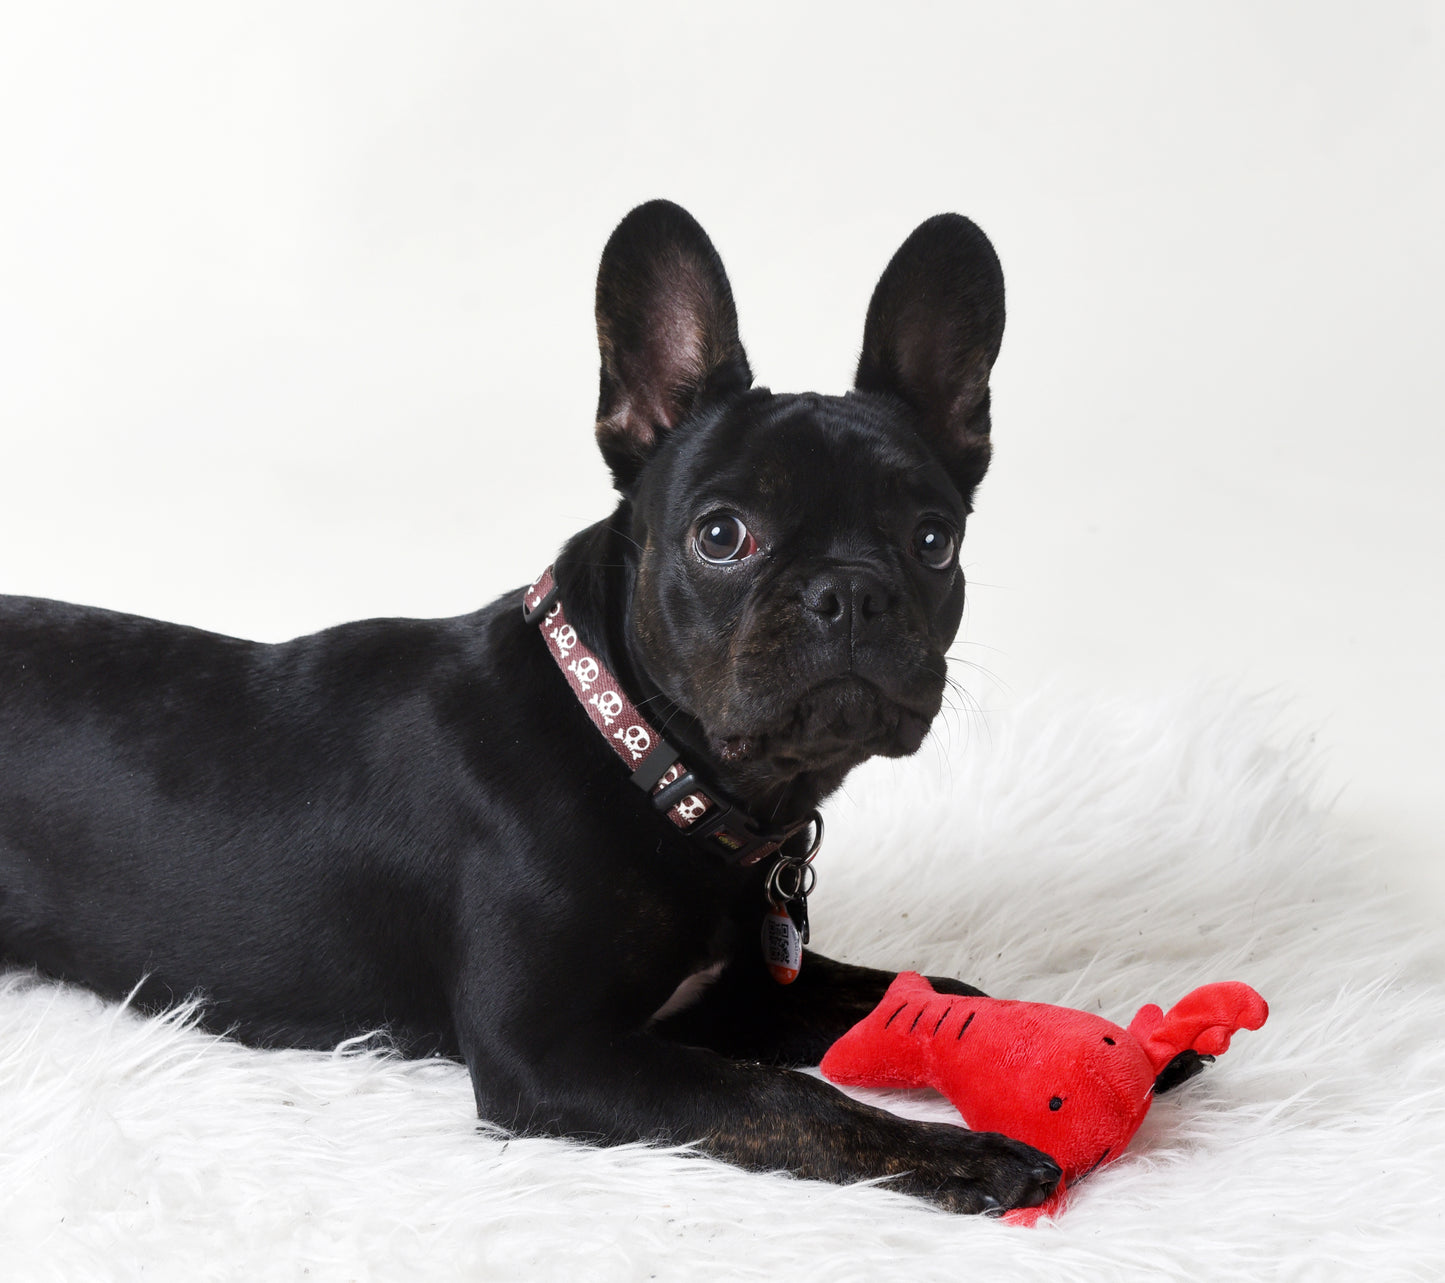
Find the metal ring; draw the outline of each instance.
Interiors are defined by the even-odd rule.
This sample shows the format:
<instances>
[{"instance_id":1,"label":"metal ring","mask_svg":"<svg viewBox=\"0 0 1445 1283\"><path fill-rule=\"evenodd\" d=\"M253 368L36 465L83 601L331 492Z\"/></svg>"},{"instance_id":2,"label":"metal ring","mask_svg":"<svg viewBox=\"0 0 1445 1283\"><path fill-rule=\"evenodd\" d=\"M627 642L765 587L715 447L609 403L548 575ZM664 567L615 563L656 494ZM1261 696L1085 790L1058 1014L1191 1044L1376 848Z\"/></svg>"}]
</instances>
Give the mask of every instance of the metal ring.
<instances>
[{"instance_id":1,"label":"metal ring","mask_svg":"<svg viewBox=\"0 0 1445 1283\"><path fill-rule=\"evenodd\" d=\"M795 898L805 898L812 893L815 887L817 878L816 869L810 864L803 864L798 866L801 879L801 883Z\"/></svg>"},{"instance_id":2,"label":"metal ring","mask_svg":"<svg viewBox=\"0 0 1445 1283\"><path fill-rule=\"evenodd\" d=\"M810 862L814 859L821 847L824 836L824 823L820 812L815 810L810 818L813 825L813 839L806 853L802 858L805 864Z\"/></svg>"},{"instance_id":3,"label":"metal ring","mask_svg":"<svg viewBox=\"0 0 1445 1283\"><path fill-rule=\"evenodd\" d=\"M782 898L779 892L777 883L779 871L782 866L782 861L777 861L768 871L765 883L765 895L770 902L776 905L781 903Z\"/></svg>"},{"instance_id":4,"label":"metal ring","mask_svg":"<svg viewBox=\"0 0 1445 1283\"><path fill-rule=\"evenodd\" d=\"M773 887L778 899L785 902L796 898L803 879L798 871L801 866L785 861L779 861L774 870Z\"/></svg>"},{"instance_id":5,"label":"metal ring","mask_svg":"<svg viewBox=\"0 0 1445 1283\"><path fill-rule=\"evenodd\" d=\"M824 830L822 815L815 809L809 817L807 823L812 826L812 836L811 841L806 851L800 855L791 855L784 853L781 858L788 861L803 864L808 864L815 858L822 845Z\"/></svg>"},{"instance_id":6,"label":"metal ring","mask_svg":"<svg viewBox=\"0 0 1445 1283\"><path fill-rule=\"evenodd\" d=\"M786 902L806 897L811 894L816 882L816 870L810 865L799 860L784 859L775 864L769 878L769 890L777 901Z\"/></svg>"}]
</instances>

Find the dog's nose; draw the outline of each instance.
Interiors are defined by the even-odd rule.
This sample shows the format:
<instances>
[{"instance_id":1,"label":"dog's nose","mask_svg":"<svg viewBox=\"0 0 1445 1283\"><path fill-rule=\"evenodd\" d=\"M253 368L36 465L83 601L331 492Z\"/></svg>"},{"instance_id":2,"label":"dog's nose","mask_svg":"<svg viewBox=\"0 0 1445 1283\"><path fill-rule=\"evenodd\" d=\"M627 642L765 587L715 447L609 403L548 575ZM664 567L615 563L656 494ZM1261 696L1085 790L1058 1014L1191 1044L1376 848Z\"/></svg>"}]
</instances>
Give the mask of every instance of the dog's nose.
<instances>
[{"instance_id":1,"label":"dog's nose","mask_svg":"<svg viewBox=\"0 0 1445 1283\"><path fill-rule=\"evenodd\" d=\"M887 614L893 606L894 595L888 584L877 574L865 568L844 566L829 569L808 581L801 594L804 606L824 623L828 632L845 633L866 625Z\"/></svg>"}]
</instances>

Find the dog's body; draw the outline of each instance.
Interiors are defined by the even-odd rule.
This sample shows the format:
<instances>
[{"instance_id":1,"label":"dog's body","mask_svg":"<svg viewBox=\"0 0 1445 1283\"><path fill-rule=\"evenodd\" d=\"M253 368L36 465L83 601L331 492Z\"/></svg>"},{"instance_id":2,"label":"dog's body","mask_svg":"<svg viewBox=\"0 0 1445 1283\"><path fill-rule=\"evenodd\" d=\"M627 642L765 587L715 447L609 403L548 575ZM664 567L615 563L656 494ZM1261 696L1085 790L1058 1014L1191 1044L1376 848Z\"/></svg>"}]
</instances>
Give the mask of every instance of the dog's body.
<instances>
[{"instance_id":1,"label":"dog's body","mask_svg":"<svg viewBox=\"0 0 1445 1283\"><path fill-rule=\"evenodd\" d=\"M472 615L445 621L370 620L276 646L255 644L137 618L32 599L0 599L0 953L120 997L134 988L149 1007L202 991L210 1024L261 1045L322 1046L385 1025L406 1051L464 1057L483 1116L521 1129L602 1139L689 1141L745 1165L841 1181L890 1175L899 1187L964 1211L1041 1202L1058 1172L1040 1153L1000 1137L905 1121L860 1105L785 1067L810 1063L878 1001L892 975L807 956L795 984L774 984L758 947L769 864L732 866L662 819L594 727L522 608L521 590ZM890 264L870 307L857 391L845 397L779 396L752 387L725 275L708 239L683 211L658 201L631 213L607 245L597 288L603 386L596 433L624 498L612 517L575 537L556 560L556 580L571 626L702 779L756 816L794 826L866 756L913 752L938 709L965 588L955 549L989 453L987 376L1003 330L1002 276L983 234L955 215L924 223Z\"/></svg>"}]
</instances>

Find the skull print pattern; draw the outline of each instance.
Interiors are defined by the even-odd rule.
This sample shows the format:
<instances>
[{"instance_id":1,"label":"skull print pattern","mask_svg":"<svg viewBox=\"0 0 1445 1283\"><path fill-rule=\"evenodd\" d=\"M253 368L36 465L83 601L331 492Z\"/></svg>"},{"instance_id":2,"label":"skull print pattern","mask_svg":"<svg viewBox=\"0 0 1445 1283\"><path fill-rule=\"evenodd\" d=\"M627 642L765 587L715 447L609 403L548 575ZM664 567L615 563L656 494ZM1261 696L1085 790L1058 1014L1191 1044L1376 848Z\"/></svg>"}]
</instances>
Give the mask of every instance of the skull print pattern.
<instances>
[{"instance_id":1,"label":"skull print pattern","mask_svg":"<svg viewBox=\"0 0 1445 1283\"><path fill-rule=\"evenodd\" d=\"M542 618L540 630L549 650L591 720L623 762L636 772L654 751L670 754L672 760L650 791L655 796L684 775L685 767L668 744L659 736L617 684L614 677L589 650L566 619L560 600L554 600ZM688 830L716 805L706 793L700 791L685 795L667 811L668 819L679 829ZM524 607L529 614L541 608L555 590L551 566L524 594Z\"/></svg>"}]
</instances>

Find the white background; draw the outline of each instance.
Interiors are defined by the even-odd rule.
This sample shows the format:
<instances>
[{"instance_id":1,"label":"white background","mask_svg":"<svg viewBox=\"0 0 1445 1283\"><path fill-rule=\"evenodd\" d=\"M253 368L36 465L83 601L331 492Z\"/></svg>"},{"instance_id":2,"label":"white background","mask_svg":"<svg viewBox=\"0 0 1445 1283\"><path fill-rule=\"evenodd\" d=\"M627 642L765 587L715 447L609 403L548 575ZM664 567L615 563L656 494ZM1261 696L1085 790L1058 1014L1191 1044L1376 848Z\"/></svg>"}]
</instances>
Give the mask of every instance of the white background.
<instances>
[{"instance_id":1,"label":"white background","mask_svg":"<svg viewBox=\"0 0 1445 1283\"><path fill-rule=\"evenodd\" d=\"M590 436L597 372L590 299L600 246L631 204L665 194L693 210L724 254L758 379L780 390L846 387L870 290L892 250L924 216L957 208L986 227L1005 264L1011 319L995 381L996 460L964 551L973 586L960 655L990 671L962 670L983 709L1000 709L1058 675L1105 698L1211 677L1292 696L1291 726L1315 731L1341 818L1378 845L1380 878L1445 909L1445 662L1442 658L1442 295L1445 291L1445 10L1426 4L499 5L250 3L5 6L0 38L0 591L62 597L272 640L369 614L458 614L531 577L568 533L603 514L611 500Z\"/></svg>"}]
</instances>

